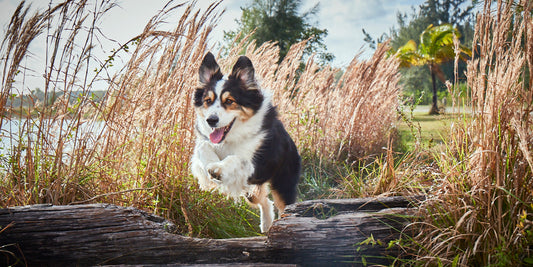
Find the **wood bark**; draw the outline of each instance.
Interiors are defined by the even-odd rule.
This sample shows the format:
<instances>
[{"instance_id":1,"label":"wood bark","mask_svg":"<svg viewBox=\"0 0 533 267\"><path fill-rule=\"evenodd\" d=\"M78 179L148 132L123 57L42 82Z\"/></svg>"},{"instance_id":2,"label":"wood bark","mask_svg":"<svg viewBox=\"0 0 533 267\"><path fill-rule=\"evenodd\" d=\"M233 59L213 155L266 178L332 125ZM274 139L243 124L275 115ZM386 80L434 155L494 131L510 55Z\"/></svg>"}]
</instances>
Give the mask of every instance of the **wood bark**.
<instances>
[{"instance_id":1,"label":"wood bark","mask_svg":"<svg viewBox=\"0 0 533 267\"><path fill-rule=\"evenodd\" d=\"M31 266L38 265L75 265L82 266L116 264L190 264L235 263L256 265L260 263L315 265L343 264L348 265L359 265L363 263L388 264L398 255L398 250L386 249L388 241L398 238L402 229L410 220L408 215L413 213L411 203L420 200L415 198L391 197L378 199L317 200L303 202L288 206L283 218L276 220L266 236L228 239L202 239L173 234L174 225L160 217L135 209L106 204L95 204L66 206L38 205L0 209L0 265L11 264L18 260ZM370 237L382 244L372 244Z\"/></svg>"}]
</instances>

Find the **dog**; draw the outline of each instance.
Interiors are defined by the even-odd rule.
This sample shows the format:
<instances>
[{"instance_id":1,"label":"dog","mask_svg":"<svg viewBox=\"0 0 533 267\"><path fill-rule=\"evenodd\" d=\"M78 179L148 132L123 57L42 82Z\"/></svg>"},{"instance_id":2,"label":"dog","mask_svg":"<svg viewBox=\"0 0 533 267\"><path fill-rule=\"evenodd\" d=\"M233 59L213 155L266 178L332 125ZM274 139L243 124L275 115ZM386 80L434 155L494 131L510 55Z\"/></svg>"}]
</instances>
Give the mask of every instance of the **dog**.
<instances>
[{"instance_id":1,"label":"dog","mask_svg":"<svg viewBox=\"0 0 533 267\"><path fill-rule=\"evenodd\" d=\"M193 99L196 115L195 127L196 141L190 167L202 190L217 190L236 199L243 195L254 206L259 207L261 220L260 228L263 233L267 232L274 221L274 204L278 212L278 216L282 215L286 206L296 201L301 165L301 160L296 146L279 119L276 109L271 102L271 94L259 86L255 77L253 64L248 57L240 55L229 76L224 76L212 53L208 52L203 59L198 71L201 86L195 90ZM271 190L273 202L268 198Z\"/></svg>"}]
</instances>

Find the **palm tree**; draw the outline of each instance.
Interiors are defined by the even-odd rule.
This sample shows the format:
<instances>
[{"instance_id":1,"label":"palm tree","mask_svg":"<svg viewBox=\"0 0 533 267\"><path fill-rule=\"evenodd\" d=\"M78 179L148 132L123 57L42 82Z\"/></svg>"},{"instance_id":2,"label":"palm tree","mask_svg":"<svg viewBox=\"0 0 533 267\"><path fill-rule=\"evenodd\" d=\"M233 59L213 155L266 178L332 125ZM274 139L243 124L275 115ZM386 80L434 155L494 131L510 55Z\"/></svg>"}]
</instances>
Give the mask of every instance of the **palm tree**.
<instances>
[{"instance_id":1,"label":"palm tree","mask_svg":"<svg viewBox=\"0 0 533 267\"><path fill-rule=\"evenodd\" d=\"M420 45L417 46L416 42L412 40L408 41L405 45L401 47L396 51L392 51L400 61L400 66L405 67L427 65L431 74L433 95L432 104L429 114L439 114L437 102L437 95L436 78L445 83L445 76L439 65L455 58L456 54L453 41L455 36L459 37L460 34L456 28L449 24L444 24L437 26L430 25L420 34ZM466 60L466 56L471 57L471 50L461 45L459 47L459 59Z\"/></svg>"}]
</instances>

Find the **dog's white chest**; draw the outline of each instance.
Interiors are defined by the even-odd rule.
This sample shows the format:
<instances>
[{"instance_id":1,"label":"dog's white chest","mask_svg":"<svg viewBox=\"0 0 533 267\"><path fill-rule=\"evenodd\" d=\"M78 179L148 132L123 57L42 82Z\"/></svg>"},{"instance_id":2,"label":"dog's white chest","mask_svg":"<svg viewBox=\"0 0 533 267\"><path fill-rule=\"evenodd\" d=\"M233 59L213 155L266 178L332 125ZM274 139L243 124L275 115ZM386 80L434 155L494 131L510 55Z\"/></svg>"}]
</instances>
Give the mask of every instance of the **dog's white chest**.
<instances>
[{"instance_id":1,"label":"dog's white chest","mask_svg":"<svg viewBox=\"0 0 533 267\"><path fill-rule=\"evenodd\" d=\"M259 134L251 138L244 138L239 142L226 142L220 145L214 145L214 150L221 160L231 155L235 155L244 158L252 160L257 150L260 146L262 142L263 138L263 134Z\"/></svg>"}]
</instances>

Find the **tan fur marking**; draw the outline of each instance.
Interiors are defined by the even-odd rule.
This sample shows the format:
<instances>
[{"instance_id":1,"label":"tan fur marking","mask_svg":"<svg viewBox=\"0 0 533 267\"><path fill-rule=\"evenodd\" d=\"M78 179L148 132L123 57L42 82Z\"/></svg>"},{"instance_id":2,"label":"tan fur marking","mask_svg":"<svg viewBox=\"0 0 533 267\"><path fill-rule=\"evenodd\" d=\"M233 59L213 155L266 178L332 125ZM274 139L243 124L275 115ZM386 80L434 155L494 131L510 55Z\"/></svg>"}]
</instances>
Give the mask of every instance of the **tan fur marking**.
<instances>
[{"instance_id":1,"label":"tan fur marking","mask_svg":"<svg viewBox=\"0 0 533 267\"><path fill-rule=\"evenodd\" d=\"M215 93L212 91L208 91L206 96L203 99L203 106L206 108L212 103L215 101Z\"/></svg>"},{"instance_id":2,"label":"tan fur marking","mask_svg":"<svg viewBox=\"0 0 533 267\"><path fill-rule=\"evenodd\" d=\"M240 105L237 104L235 100L231 95L230 93L226 91L222 94L221 99L222 103L226 106L227 109L236 110L238 110L240 106ZM232 103L230 103L226 101L230 101Z\"/></svg>"},{"instance_id":3,"label":"tan fur marking","mask_svg":"<svg viewBox=\"0 0 533 267\"><path fill-rule=\"evenodd\" d=\"M227 91L222 94L221 99L222 102L227 110L233 110L239 112L240 114L239 116L240 120L244 122L251 118L254 114L254 112L252 109L244 107L238 104L228 91L227 93Z\"/></svg>"},{"instance_id":4,"label":"tan fur marking","mask_svg":"<svg viewBox=\"0 0 533 267\"><path fill-rule=\"evenodd\" d=\"M275 190L272 190L272 194L275 207L278 209L278 216L281 217L283 215L286 205L285 203L280 196Z\"/></svg>"},{"instance_id":5,"label":"tan fur marking","mask_svg":"<svg viewBox=\"0 0 533 267\"><path fill-rule=\"evenodd\" d=\"M269 191L267 187L267 184L264 184L260 186L254 186L254 189L246 197L246 198L251 204L255 204L255 205L259 204L262 200L266 199L268 196Z\"/></svg>"},{"instance_id":6,"label":"tan fur marking","mask_svg":"<svg viewBox=\"0 0 533 267\"><path fill-rule=\"evenodd\" d=\"M242 107L242 111L244 115L243 117L247 118L244 120L248 120L250 118L255 114L254 110L250 109L251 108Z\"/></svg>"}]
</instances>

